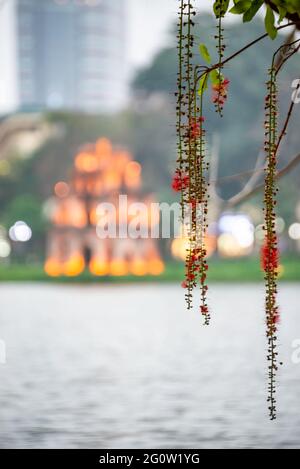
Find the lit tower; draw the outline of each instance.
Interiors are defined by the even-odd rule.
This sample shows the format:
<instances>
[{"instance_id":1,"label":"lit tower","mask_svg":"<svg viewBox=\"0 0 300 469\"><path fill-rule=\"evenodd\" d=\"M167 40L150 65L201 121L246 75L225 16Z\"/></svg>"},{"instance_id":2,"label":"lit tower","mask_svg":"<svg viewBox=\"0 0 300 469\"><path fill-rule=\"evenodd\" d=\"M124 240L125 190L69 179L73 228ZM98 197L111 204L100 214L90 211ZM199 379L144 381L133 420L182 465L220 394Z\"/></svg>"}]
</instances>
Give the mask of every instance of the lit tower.
<instances>
[{"instance_id":1,"label":"lit tower","mask_svg":"<svg viewBox=\"0 0 300 469\"><path fill-rule=\"evenodd\" d=\"M150 234L159 224L159 213L153 207L153 196L141 192L141 165L133 159L129 152L113 148L109 140L100 138L96 144L84 146L75 158L69 183L61 181L54 186L55 197L50 202L50 217L53 226L48 235L47 257L44 270L51 276L67 275L74 276L80 274L87 266L92 274L101 276L108 275L120 276L130 274L140 276L147 275L158 275L163 272L164 266L159 253L156 240L151 238ZM133 239L127 236L127 228L134 216L129 209L136 202L143 202L143 208L138 217L139 233L146 233L146 236L139 235ZM115 231L108 237L103 237L101 234L109 224ZM113 210L104 212L102 202L109 203Z\"/></svg>"}]
</instances>

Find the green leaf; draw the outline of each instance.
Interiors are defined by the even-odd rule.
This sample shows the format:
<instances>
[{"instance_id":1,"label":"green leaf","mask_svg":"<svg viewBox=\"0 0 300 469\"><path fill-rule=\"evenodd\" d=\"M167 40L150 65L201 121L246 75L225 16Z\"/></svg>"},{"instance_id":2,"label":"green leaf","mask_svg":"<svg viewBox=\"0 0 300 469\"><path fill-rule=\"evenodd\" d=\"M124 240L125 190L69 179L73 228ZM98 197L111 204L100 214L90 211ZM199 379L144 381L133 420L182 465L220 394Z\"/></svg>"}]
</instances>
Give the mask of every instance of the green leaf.
<instances>
[{"instance_id":1,"label":"green leaf","mask_svg":"<svg viewBox=\"0 0 300 469\"><path fill-rule=\"evenodd\" d=\"M212 84L218 84L220 80L219 78L219 74L217 70L215 69L211 71L209 75L210 81L211 79Z\"/></svg>"},{"instance_id":2,"label":"green leaf","mask_svg":"<svg viewBox=\"0 0 300 469\"><path fill-rule=\"evenodd\" d=\"M208 50L205 44L200 44L199 46L199 50L202 57L206 63L210 64L211 62L211 58Z\"/></svg>"},{"instance_id":3,"label":"green leaf","mask_svg":"<svg viewBox=\"0 0 300 469\"><path fill-rule=\"evenodd\" d=\"M264 0L253 0L250 7L244 14L243 18L243 22L247 22L251 21L263 4L264 2Z\"/></svg>"},{"instance_id":4,"label":"green leaf","mask_svg":"<svg viewBox=\"0 0 300 469\"><path fill-rule=\"evenodd\" d=\"M198 94L201 96L208 87L207 82L207 75L206 73L200 78L199 83Z\"/></svg>"},{"instance_id":5,"label":"green leaf","mask_svg":"<svg viewBox=\"0 0 300 469\"><path fill-rule=\"evenodd\" d=\"M224 77L217 69L213 69L209 74L209 77L213 85L216 85L220 83L220 81L222 82L224 81Z\"/></svg>"},{"instance_id":6,"label":"green leaf","mask_svg":"<svg viewBox=\"0 0 300 469\"><path fill-rule=\"evenodd\" d=\"M241 0L237 2L236 2L234 7L229 10L230 13L235 14L241 14L247 11L251 5L251 0Z\"/></svg>"},{"instance_id":7,"label":"green leaf","mask_svg":"<svg viewBox=\"0 0 300 469\"><path fill-rule=\"evenodd\" d=\"M231 0L215 0L213 7L213 10L215 14L216 18L224 17L229 7L229 1Z\"/></svg>"},{"instance_id":8,"label":"green leaf","mask_svg":"<svg viewBox=\"0 0 300 469\"><path fill-rule=\"evenodd\" d=\"M284 8L278 5L279 18L278 23L282 22L285 17L287 13L287 10Z\"/></svg>"},{"instance_id":9,"label":"green leaf","mask_svg":"<svg viewBox=\"0 0 300 469\"><path fill-rule=\"evenodd\" d=\"M298 12L299 14L300 6L300 0L289 0L288 2L284 2L288 4L286 6L287 10L291 13L295 13Z\"/></svg>"},{"instance_id":10,"label":"green leaf","mask_svg":"<svg viewBox=\"0 0 300 469\"><path fill-rule=\"evenodd\" d=\"M277 34L277 30L275 26L275 18L274 13L270 6L268 4L267 7L265 18L265 27L268 34L273 41L276 38Z\"/></svg>"}]
</instances>

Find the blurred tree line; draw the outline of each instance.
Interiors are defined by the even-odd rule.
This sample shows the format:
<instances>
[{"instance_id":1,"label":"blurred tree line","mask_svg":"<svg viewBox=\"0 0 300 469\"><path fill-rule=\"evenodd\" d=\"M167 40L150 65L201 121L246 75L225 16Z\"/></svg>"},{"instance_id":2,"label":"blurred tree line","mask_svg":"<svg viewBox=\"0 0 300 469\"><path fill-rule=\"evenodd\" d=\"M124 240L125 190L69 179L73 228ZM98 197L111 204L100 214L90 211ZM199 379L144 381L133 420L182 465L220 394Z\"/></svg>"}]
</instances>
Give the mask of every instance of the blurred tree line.
<instances>
[{"instance_id":1,"label":"blurred tree line","mask_svg":"<svg viewBox=\"0 0 300 469\"><path fill-rule=\"evenodd\" d=\"M110 138L114 144L128 148L143 166L143 188L147 191L156 192L158 200L174 201L176 196L171 192L170 185L176 157L175 106L174 91L176 87L177 57L174 32L174 42L160 52L149 66L139 71L133 81L131 106L125 111L117 115L108 116L62 113L51 113L46 116L47 120L60 128L59 135L49 140L29 158L24 159L17 155L11 155L11 171L5 175L0 172L0 224L7 228L19 218L32 225L33 233L32 250L35 251L36 242L42 247L47 225L41 209L42 203L53 194L53 187L56 182L68 178L75 154L83 143L95 142L101 135ZM231 62L229 98L224 111L224 118L220 119L215 113L212 104L207 100L205 105L209 142L215 132L220 138L219 177L253 170L258 152L263 146L263 130L265 83L267 71L274 51L285 39L280 34L274 42L266 39ZM263 22L258 19L247 26L236 22L228 24L225 33L227 46L226 54L232 53L264 32ZM282 192L280 203L280 214L288 221L293 221L296 202L300 199L298 180L300 173L298 169L281 180ZM296 56L282 73L279 78L281 97L281 117L283 121L291 99L291 82L299 76L299 56ZM209 14L196 18L198 25L195 50L197 61L201 63L198 44L205 42L212 56L216 59L214 39L215 21ZM300 106L296 106L288 135L280 155L280 165L285 165L292 156L299 151L298 123ZM247 177L223 182L218 186L221 195L226 198L238 191L248 179ZM260 205L260 196L253 200Z\"/></svg>"}]
</instances>

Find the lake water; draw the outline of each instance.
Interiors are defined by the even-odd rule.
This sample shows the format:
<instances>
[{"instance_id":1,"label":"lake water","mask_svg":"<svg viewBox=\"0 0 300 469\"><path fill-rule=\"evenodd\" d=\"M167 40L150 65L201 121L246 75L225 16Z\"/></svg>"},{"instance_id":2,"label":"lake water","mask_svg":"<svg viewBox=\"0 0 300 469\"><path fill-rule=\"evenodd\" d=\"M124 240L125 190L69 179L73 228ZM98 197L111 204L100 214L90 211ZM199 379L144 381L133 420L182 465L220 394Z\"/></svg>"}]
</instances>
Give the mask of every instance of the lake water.
<instances>
[{"instance_id":1,"label":"lake water","mask_svg":"<svg viewBox=\"0 0 300 469\"><path fill-rule=\"evenodd\" d=\"M176 285L68 286L25 284L0 284L0 337L6 344L6 364L0 364L0 447L5 448L247 448L300 448L300 364L292 363L293 341L300 338L299 284L281 285L280 296L282 322L280 329L280 355L284 363L279 372L278 391L278 420L273 422L268 421L266 396L266 343L264 334L263 285L211 285L210 300L213 312L211 326L205 328L197 311L186 311L183 297L184 291Z\"/></svg>"}]
</instances>

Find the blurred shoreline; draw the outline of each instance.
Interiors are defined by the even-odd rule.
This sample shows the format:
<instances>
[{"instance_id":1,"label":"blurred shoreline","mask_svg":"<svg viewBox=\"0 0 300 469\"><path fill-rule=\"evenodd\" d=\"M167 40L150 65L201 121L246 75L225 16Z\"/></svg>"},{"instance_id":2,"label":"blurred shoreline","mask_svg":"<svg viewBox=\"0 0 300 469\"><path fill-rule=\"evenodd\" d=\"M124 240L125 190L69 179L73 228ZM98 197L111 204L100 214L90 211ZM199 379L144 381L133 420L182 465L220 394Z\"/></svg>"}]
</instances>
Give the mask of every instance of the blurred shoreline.
<instances>
[{"instance_id":1,"label":"blurred shoreline","mask_svg":"<svg viewBox=\"0 0 300 469\"><path fill-rule=\"evenodd\" d=\"M79 283L103 284L166 283L179 282L183 280L184 276L184 264L179 262L171 262L166 264L165 272L159 276L153 276L149 275L141 276L128 275L122 276L94 276L87 271L76 277L50 277L44 272L42 264L22 264L0 265L0 282L45 282L62 284ZM260 269L259 261L256 258L240 259L220 260L214 259L210 260L209 277L210 281L215 282L259 282L263 281L263 273ZM280 281L300 281L299 257L283 257L281 263L280 270Z\"/></svg>"}]
</instances>

